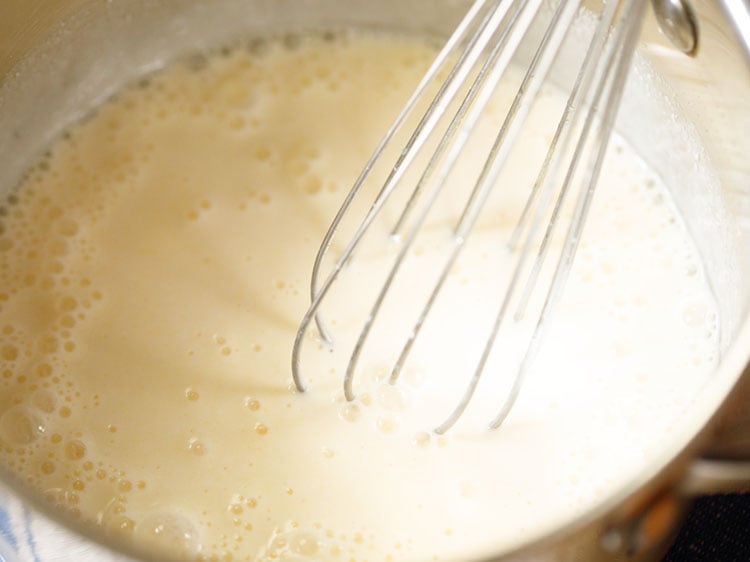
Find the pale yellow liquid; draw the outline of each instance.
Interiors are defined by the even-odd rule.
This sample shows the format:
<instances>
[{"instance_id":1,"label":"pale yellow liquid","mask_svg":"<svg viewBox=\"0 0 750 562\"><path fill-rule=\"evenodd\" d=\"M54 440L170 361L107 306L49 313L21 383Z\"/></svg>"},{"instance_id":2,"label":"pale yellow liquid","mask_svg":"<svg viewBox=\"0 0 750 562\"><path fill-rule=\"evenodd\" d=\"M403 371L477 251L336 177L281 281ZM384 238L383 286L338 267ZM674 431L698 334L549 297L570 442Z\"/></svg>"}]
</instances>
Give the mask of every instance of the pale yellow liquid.
<instances>
[{"instance_id":1,"label":"pale yellow liquid","mask_svg":"<svg viewBox=\"0 0 750 562\"><path fill-rule=\"evenodd\" d=\"M717 360L716 310L696 253L659 180L626 144L616 140L564 300L516 408L500 431L483 429L498 407L509 377L490 383L455 430L442 438L429 431L451 411L470 374L499 297L497 279L507 274L507 262L494 263L524 194L514 194L481 228L452 279L471 294L468 301L446 301L441 312L459 327L458 333L431 328L396 387L383 383L391 360L378 337L363 358L355 403L344 402L341 389L347 347L338 340L333 355L310 332L302 368L310 390L302 397L291 386L290 359L292 339L309 300L309 273L320 239L366 158L434 55L433 48L416 39L350 34L332 38L307 37L291 49L279 42L209 58L206 65L176 64L137 88L126 89L58 143L43 164L33 169L5 211L0 242L0 361L0 435L3 463L70 515L154 548L201 560L419 560L460 558L507 549L588 509L637 472L648 455L661 448ZM326 314L336 336L349 343L369 304L354 297L379 285L382 253L372 249L361 252ZM416 253L417 262L438 257L448 229L438 221ZM403 292L385 325L401 326L423 291ZM539 144L549 133L543 111L526 142ZM492 138L500 116L489 116L484 138ZM556 107L565 98L548 90L542 101Z\"/></svg>"}]
</instances>

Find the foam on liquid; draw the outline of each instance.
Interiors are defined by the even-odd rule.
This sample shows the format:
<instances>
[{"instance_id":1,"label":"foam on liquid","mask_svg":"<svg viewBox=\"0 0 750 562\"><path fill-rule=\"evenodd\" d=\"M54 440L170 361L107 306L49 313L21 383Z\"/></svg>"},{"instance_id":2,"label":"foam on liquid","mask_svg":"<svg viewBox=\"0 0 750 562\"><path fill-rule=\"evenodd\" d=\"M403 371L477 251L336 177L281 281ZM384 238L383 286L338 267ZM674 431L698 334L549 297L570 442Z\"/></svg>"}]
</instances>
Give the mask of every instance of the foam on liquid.
<instances>
[{"instance_id":1,"label":"foam on liquid","mask_svg":"<svg viewBox=\"0 0 750 562\"><path fill-rule=\"evenodd\" d=\"M374 342L355 384L358 399L348 404L341 394L343 350L332 354L312 336L306 344L304 372L311 391L300 397L292 388L289 365L292 339L308 301L309 270L323 232L377 140L434 55L432 47L417 39L348 34L334 37L307 37L293 44L273 41L174 66L123 92L59 141L4 206L0 242L0 457L4 464L69 514L158 549L201 560L447 560L510 547L590 508L638 471L645 459L670 439L670 431L716 363L717 349L716 309L695 250L659 179L622 140L615 139L565 297L513 414L498 432L480 429L494 413L508 378L488 383L473 411L454 432L440 438L428 431L450 411L466 381L498 299L497 280L510 267L499 255L519 202L507 204L481 226L452 280L469 301L445 299L441 313L461 327L457 335L437 328L428 332L397 387L383 382L389 360ZM377 287L381 253L358 254L343 293ZM339 296L326 311L335 334L346 340L360 323L352 310L366 305ZM437 221L415 253L416 264L440 254L447 230ZM533 144L549 134L543 110L527 141ZM541 102L556 106L564 98L549 89ZM494 133L500 114L488 117L486 136ZM400 293L404 309L417 297Z\"/></svg>"}]
</instances>

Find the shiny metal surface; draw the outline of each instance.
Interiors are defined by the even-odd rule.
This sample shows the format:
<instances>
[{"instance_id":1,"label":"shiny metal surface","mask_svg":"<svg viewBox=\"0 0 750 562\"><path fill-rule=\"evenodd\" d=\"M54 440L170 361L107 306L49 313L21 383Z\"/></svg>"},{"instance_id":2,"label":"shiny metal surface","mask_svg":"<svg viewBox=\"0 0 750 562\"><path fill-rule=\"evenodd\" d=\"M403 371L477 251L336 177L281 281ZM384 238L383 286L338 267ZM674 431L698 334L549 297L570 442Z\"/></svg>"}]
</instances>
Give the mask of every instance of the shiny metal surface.
<instances>
[{"instance_id":1,"label":"shiny metal surface","mask_svg":"<svg viewBox=\"0 0 750 562\"><path fill-rule=\"evenodd\" d=\"M745 53L748 60L750 60L750 4L745 0L723 0L720 3L726 15L729 24L734 30L740 43L740 47Z\"/></svg>"},{"instance_id":2,"label":"shiny metal surface","mask_svg":"<svg viewBox=\"0 0 750 562\"><path fill-rule=\"evenodd\" d=\"M652 0L652 6L660 29L676 48L687 54L692 54L698 46L698 28L693 15L693 10L685 0Z\"/></svg>"},{"instance_id":3,"label":"shiny metal surface","mask_svg":"<svg viewBox=\"0 0 750 562\"><path fill-rule=\"evenodd\" d=\"M575 561L658 560L691 495L727 486L746 488L750 482L750 422L742 414L750 400L749 375L743 376L750 354L750 164L750 7L745 0L695 0L692 5L700 36L699 46L691 58L677 51L659 31L653 17L646 19L640 52L645 64L637 66L635 74L655 72L669 96L669 113L690 122L692 132L697 135L716 174L715 208L704 204L702 189L695 186L691 157L653 153L651 164L674 186L674 197L701 250L722 312L722 361L682 429L675 433L673 445L645 464L640 474L591 511L519 551L499 556L488 555L487 560L542 561ZM68 125L133 77L163 65L174 53L194 50L254 33L265 33L274 29L360 25L445 36L469 6L465 0L216 0L211 3L191 0L3 0L0 27L0 194L12 191L28 163ZM4 480L32 505L94 540L133 552L133 545L117 543L78 523L64 519L8 474L2 474ZM619 125L626 139L637 133L628 124L641 118L624 106ZM721 272L727 256L737 263L729 275ZM650 124L655 130L670 123L667 119ZM727 216L717 221L715 213L725 207ZM693 460L706 451L710 463Z\"/></svg>"}]
</instances>

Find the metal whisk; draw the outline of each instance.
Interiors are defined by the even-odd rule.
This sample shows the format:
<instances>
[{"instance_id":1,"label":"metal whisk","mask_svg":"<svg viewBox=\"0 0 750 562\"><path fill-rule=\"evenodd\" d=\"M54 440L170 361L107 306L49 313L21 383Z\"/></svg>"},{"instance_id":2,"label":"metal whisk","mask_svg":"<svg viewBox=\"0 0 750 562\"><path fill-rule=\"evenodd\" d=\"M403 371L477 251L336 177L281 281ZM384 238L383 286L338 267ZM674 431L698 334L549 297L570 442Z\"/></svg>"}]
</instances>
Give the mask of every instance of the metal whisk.
<instances>
[{"instance_id":1,"label":"metal whisk","mask_svg":"<svg viewBox=\"0 0 750 562\"><path fill-rule=\"evenodd\" d=\"M383 303L426 218L470 136L485 111L495 89L543 5L543 0L477 0L471 7L381 141L341 206L321 245L314 264L311 285L311 303L299 327L294 344L292 363L294 382L300 392L306 391L300 370L301 346L314 319L322 339L330 344L331 337L317 311L390 195L402 184L407 170L415 165L417 153L431 137L435 146L391 232L400 245L394 262L362 328L345 372L344 391L347 400L354 400L353 385L358 359ZM441 435L455 424L471 401L503 323L521 316L533 292L544 291L543 303L508 394L489 426L496 429L506 419L518 396L526 372L539 347L546 322L564 287L582 234L640 30L647 0L607 0L600 14L590 42L542 164L508 244L517 254L516 264L471 379L456 408L434 431ZM389 382L394 385L417 338L491 191L498 188L497 177L581 7L580 0L558 0L549 21L455 227L451 249L392 370ZM451 68L398 156L366 215L328 274L322 275L323 263L340 224L374 167L429 87L446 68ZM563 217L560 208L573 191L573 210L551 280L541 282L539 272L550 251L550 241ZM447 128L438 132L437 125L445 113L457 107ZM509 313L515 301L516 314ZM417 217L408 223L413 211Z\"/></svg>"}]
</instances>

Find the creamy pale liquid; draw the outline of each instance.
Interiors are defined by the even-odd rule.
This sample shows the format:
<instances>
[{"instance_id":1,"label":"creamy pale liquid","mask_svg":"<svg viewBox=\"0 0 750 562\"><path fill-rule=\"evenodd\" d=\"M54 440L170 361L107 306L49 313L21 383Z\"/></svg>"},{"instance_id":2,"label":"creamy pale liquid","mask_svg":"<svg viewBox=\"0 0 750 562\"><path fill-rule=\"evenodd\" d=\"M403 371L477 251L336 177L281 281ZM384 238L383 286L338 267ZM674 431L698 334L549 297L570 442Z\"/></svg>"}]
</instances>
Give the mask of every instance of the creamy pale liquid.
<instances>
[{"instance_id":1,"label":"creamy pale liquid","mask_svg":"<svg viewBox=\"0 0 750 562\"><path fill-rule=\"evenodd\" d=\"M510 193L481 221L436 313L395 387L383 382L394 359L393 341L403 341L426 292L408 288L397 292L364 354L354 387L358 399L347 404L341 389L345 364L368 301L357 298L381 284L380 273L393 244L374 242L357 254L325 308L325 318L337 340L331 353L312 328L303 348L302 373L309 391L299 395L292 385L290 359L293 336L309 301L309 272L321 237L366 158L434 55L434 48L419 40L361 33L264 43L178 64L121 93L58 142L4 207L0 245L0 433L2 462L66 513L153 548L200 560L447 560L507 549L587 510L637 473L648 456L662 449L715 364L718 350L717 311L696 251L661 182L626 143L615 137L579 254L563 298L513 413L498 431L485 430L507 390L521 339L509 330L467 415L444 437L430 431L448 415L473 371L511 265L503 249L524 194ZM415 249L412 264L436 262L449 242L449 226L437 217ZM534 147L549 138L562 94L548 89L525 142ZM503 112L491 110L482 135L491 140ZM332 257L339 254L346 235L333 246ZM529 174L523 161L512 174Z\"/></svg>"}]
</instances>

